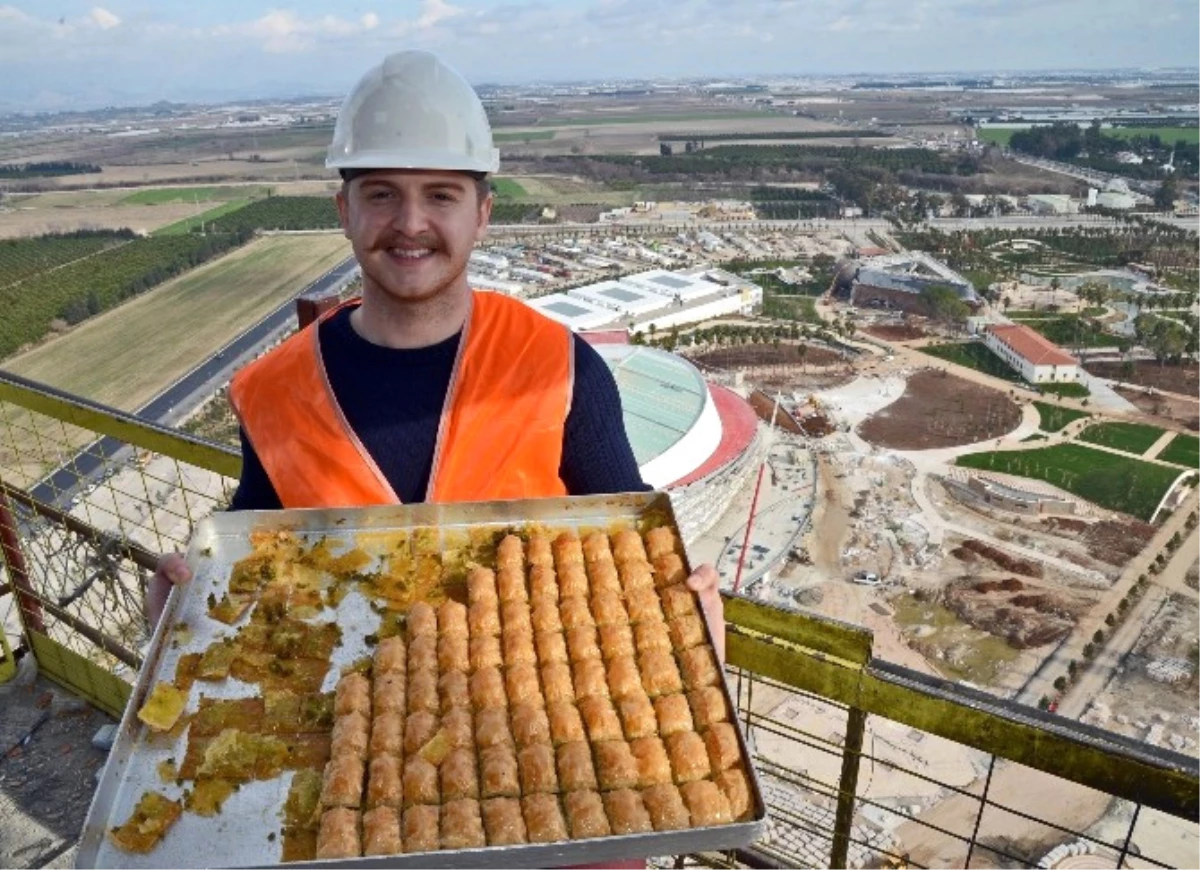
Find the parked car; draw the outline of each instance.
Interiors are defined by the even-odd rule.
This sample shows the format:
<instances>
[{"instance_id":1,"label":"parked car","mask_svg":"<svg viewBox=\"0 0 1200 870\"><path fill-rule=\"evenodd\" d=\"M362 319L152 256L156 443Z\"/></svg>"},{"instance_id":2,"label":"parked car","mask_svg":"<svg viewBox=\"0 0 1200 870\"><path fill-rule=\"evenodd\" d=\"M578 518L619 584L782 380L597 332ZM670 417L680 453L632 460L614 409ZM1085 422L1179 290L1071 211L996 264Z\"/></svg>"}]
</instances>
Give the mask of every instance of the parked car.
<instances>
[{"instance_id":1,"label":"parked car","mask_svg":"<svg viewBox=\"0 0 1200 870\"><path fill-rule=\"evenodd\" d=\"M880 576L876 573L865 571L860 571L855 573L852 579L855 583L862 585L877 586L881 584Z\"/></svg>"}]
</instances>

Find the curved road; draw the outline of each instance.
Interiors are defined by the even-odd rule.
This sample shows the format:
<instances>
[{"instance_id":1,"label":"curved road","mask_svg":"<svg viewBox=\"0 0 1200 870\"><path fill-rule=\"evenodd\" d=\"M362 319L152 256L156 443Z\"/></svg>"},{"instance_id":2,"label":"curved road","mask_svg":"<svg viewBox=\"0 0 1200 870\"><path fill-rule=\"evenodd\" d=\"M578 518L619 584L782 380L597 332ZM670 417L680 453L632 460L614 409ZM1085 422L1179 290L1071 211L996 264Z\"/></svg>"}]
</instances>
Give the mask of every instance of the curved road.
<instances>
[{"instance_id":1,"label":"curved road","mask_svg":"<svg viewBox=\"0 0 1200 870\"><path fill-rule=\"evenodd\" d=\"M295 315L295 299L305 295L325 295L350 277L357 267L355 259L350 257L330 270L224 346L218 352L185 375L145 405L133 412L137 416L154 423L166 423L174 409L183 405L200 393L210 390L214 382L223 382L240 366L243 358L252 355L277 332L289 325ZM128 447L125 443L110 437L104 437L87 445L70 460L46 477L32 489L31 494L40 501L62 507L74 496L78 488L91 482L103 469L106 462Z\"/></svg>"}]
</instances>

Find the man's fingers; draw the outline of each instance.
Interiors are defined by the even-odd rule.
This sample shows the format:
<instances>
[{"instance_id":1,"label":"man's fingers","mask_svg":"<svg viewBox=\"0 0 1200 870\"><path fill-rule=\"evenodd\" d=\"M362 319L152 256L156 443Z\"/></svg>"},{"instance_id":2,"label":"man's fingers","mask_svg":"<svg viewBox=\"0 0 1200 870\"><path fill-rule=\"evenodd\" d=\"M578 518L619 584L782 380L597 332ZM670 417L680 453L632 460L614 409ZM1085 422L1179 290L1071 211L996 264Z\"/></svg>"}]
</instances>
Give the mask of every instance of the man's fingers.
<instances>
[{"instance_id":1,"label":"man's fingers","mask_svg":"<svg viewBox=\"0 0 1200 870\"><path fill-rule=\"evenodd\" d=\"M705 564L698 566L686 580L689 588L701 595L710 594L719 590L719 576L712 565Z\"/></svg>"},{"instance_id":2,"label":"man's fingers","mask_svg":"<svg viewBox=\"0 0 1200 870\"><path fill-rule=\"evenodd\" d=\"M161 557L158 563L156 573L175 585L189 582L192 577L192 573L182 553L171 553Z\"/></svg>"}]
</instances>

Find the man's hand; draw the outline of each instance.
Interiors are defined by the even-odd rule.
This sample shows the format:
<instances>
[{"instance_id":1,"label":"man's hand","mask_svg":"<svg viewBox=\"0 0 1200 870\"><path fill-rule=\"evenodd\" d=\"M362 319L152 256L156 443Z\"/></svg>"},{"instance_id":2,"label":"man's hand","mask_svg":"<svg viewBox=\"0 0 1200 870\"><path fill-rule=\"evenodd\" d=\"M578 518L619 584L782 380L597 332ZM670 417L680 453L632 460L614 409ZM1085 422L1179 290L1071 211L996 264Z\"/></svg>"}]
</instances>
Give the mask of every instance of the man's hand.
<instances>
[{"instance_id":1,"label":"man's hand","mask_svg":"<svg viewBox=\"0 0 1200 870\"><path fill-rule=\"evenodd\" d=\"M165 607L168 596L173 586L189 582L192 578L192 573L182 553L171 553L160 556L155 571L148 584L145 603L146 617L152 630L159 620Z\"/></svg>"},{"instance_id":2,"label":"man's hand","mask_svg":"<svg viewBox=\"0 0 1200 870\"><path fill-rule=\"evenodd\" d=\"M687 584L698 596L701 607L708 625L718 659L724 665L725 657L725 628L723 604L719 591L719 577L713 565L705 564L696 568L687 580Z\"/></svg>"}]
</instances>

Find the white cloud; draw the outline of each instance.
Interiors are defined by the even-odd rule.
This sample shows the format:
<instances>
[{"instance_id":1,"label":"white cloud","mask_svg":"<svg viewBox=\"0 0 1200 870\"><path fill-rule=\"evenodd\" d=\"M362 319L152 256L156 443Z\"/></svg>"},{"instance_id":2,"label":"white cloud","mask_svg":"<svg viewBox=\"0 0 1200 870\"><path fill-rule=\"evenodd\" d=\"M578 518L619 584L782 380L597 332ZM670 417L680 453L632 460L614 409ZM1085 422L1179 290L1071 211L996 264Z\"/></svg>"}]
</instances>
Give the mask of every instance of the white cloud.
<instances>
[{"instance_id":1,"label":"white cloud","mask_svg":"<svg viewBox=\"0 0 1200 870\"><path fill-rule=\"evenodd\" d=\"M121 24L121 19L111 12L101 7L92 7L90 14L90 20L103 30L107 30L116 27Z\"/></svg>"},{"instance_id":2,"label":"white cloud","mask_svg":"<svg viewBox=\"0 0 1200 870\"><path fill-rule=\"evenodd\" d=\"M463 14L463 10L446 2L446 0L424 0L422 12L416 23L418 28L423 29L433 28L442 22Z\"/></svg>"},{"instance_id":3,"label":"white cloud","mask_svg":"<svg viewBox=\"0 0 1200 870\"><path fill-rule=\"evenodd\" d=\"M369 30L376 28L379 24L379 16L372 12L363 15L361 19L362 28Z\"/></svg>"}]
</instances>

